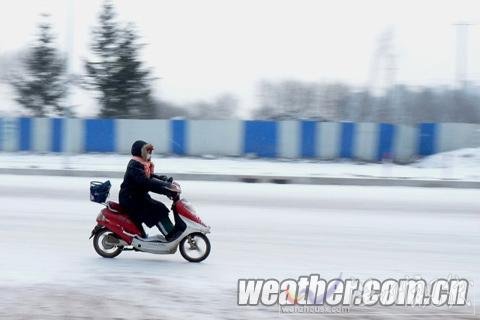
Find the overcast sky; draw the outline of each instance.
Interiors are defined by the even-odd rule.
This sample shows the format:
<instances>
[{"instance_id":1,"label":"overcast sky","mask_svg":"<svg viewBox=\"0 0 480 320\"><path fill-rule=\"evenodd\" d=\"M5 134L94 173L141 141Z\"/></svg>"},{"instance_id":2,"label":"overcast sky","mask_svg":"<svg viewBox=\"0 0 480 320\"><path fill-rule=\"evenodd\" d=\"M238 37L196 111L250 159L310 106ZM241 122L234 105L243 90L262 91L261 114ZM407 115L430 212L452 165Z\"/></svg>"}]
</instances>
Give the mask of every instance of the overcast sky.
<instances>
[{"instance_id":1,"label":"overcast sky","mask_svg":"<svg viewBox=\"0 0 480 320\"><path fill-rule=\"evenodd\" d=\"M389 28L393 28L398 82L414 85L453 84L455 79L455 23L463 21L480 23L480 1L420 0L350 0L151 0L114 0L120 22L135 22L144 43L143 58L161 80L156 82L156 94L177 102L182 102L201 99L207 100L223 92L231 92L239 96L243 106L248 110L254 102L255 85L259 79L297 79L315 81L342 81L361 86L367 83L378 37ZM41 13L49 13L61 48L66 48L68 0L0 0L0 55L25 47L34 37ZM82 72L81 61L87 55L90 32L96 21L102 0L75 0L74 5L74 48L75 72ZM469 28L469 79L480 81L480 25Z\"/></svg>"}]
</instances>

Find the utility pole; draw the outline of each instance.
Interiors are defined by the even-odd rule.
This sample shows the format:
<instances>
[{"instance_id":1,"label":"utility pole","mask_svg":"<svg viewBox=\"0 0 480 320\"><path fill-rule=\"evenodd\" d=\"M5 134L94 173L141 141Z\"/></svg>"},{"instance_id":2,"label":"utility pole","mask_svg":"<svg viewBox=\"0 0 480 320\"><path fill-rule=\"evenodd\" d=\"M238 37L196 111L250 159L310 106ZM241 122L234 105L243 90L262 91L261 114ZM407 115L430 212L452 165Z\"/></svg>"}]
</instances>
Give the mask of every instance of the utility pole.
<instances>
[{"instance_id":1,"label":"utility pole","mask_svg":"<svg viewBox=\"0 0 480 320\"><path fill-rule=\"evenodd\" d=\"M456 72L455 70L456 75L455 77L457 85L459 89L466 90L467 85L468 65L468 35L469 27L474 24L465 22L460 22L453 25L456 27Z\"/></svg>"},{"instance_id":2,"label":"utility pole","mask_svg":"<svg viewBox=\"0 0 480 320\"><path fill-rule=\"evenodd\" d=\"M68 129L69 123L73 113L71 109L73 106L72 101L72 91L74 83L73 61L75 24L74 23L75 9L74 4L75 0L67 0L66 9L66 50L67 54L66 69L68 90L65 103L65 110L64 115L65 119L64 124L65 128L63 128L62 132L64 144L63 143L64 163L64 169L70 169L70 143L69 138L71 133Z\"/></svg>"},{"instance_id":3,"label":"utility pole","mask_svg":"<svg viewBox=\"0 0 480 320\"><path fill-rule=\"evenodd\" d=\"M368 91L374 95L376 85L384 85L385 94L391 94L387 97L388 101L387 108L395 122L399 116L394 109L398 107L395 102L395 96L394 92L395 88L397 68L396 63L396 59L393 41L394 37L394 33L392 27L383 32L377 41L377 45L370 68L368 87ZM383 71L383 79L378 79L382 69ZM376 113L377 122L379 119L380 113Z\"/></svg>"},{"instance_id":4,"label":"utility pole","mask_svg":"<svg viewBox=\"0 0 480 320\"><path fill-rule=\"evenodd\" d=\"M75 26L74 22L75 10L74 4L75 0L68 0L67 3L66 26L66 46L67 58L66 65L69 90L73 87L74 80L73 64L74 40ZM72 116L71 103L71 91L67 96L66 108L65 113L66 117L69 118Z\"/></svg>"}]
</instances>

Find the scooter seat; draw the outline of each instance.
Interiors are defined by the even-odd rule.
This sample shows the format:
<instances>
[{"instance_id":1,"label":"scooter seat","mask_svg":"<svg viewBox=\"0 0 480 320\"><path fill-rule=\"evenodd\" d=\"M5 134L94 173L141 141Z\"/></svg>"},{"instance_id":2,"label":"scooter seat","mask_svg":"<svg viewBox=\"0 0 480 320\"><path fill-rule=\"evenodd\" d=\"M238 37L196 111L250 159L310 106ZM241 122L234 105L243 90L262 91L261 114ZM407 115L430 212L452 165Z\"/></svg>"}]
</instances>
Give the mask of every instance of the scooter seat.
<instances>
[{"instance_id":1,"label":"scooter seat","mask_svg":"<svg viewBox=\"0 0 480 320\"><path fill-rule=\"evenodd\" d=\"M108 201L106 205L109 211L115 214L124 215L126 215L128 218L128 213L117 203L112 201ZM136 225L140 232L141 237L145 237L146 235L145 231L141 223L138 223L132 220L132 222Z\"/></svg>"},{"instance_id":2,"label":"scooter seat","mask_svg":"<svg viewBox=\"0 0 480 320\"><path fill-rule=\"evenodd\" d=\"M117 203L112 201L108 201L107 203L107 207L111 212L121 214L127 214L125 210Z\"/></svg>"}]
</instances>

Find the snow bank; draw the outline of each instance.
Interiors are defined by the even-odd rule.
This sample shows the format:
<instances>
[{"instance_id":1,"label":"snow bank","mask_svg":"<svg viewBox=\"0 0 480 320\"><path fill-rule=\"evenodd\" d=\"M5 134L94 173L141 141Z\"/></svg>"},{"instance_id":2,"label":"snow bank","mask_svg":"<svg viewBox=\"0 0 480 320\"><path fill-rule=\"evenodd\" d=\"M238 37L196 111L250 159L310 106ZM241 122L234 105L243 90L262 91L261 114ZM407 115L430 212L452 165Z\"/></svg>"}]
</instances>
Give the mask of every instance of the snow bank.
<instances>
[{"instance_id":1,"label":"snow bank","mask_svg":"<svg viewBox=\"0 0 480 320\"><path fill-rule=\"evenodd\" d=\"M467 148L447 152L439 153L422 159L414 164L416 167L423 168L447 168L451 167L460 168L473 168L480 169L480 148Z\"/></svg>"},{"instance_id":2,"label":"snow bank","mask_svg":"<svg viewBox=\"0 0 480 320\"><path fill-rule=\"evenodd\" d=\"M154 159L157 172L162 172L170 174L203 174L269 176L300 177L382 178L417 179L436 179L467 180L476 181L480 180L480 148L469 148L432 155L409 165L399 165L391 163L363 163L351 161L343 161L331 162L315 160L277 160L234 158L206 158L168 157L156 155ZM67 156L55 154L5 153L0 153L0 168L29 169L58 169L123 172L130 158L129 156L112 154L88 154Z\"/></svg>"}]
</instances>

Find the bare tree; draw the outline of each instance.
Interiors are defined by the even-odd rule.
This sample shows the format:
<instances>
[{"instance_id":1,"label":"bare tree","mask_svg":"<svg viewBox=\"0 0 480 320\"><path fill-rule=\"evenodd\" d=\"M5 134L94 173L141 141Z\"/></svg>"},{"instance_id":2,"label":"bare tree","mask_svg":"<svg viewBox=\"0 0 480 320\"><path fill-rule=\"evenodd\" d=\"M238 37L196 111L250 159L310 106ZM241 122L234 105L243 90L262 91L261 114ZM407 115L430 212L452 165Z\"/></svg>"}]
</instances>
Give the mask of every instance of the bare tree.
<instances>
[{"instance_id":1,"label":"bare tree","mask_svg":"<svg viewBox=\"0 0 480 320\"><path fill-rule=\"evenodd\" d=\"M214 119L218 120L225 119L230 119L235 118L237 113L238 107L238 100L233 94L226 93L216 97L212 102L202 101L197 101L187 105L183 107L188 110L190 114L190 118L195 119Z\"/></svg>"}]
</instances>

